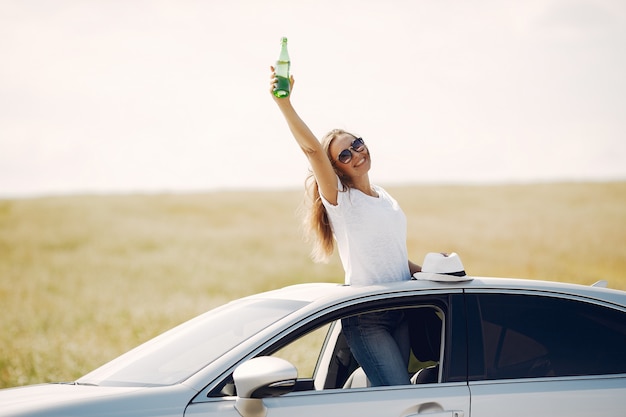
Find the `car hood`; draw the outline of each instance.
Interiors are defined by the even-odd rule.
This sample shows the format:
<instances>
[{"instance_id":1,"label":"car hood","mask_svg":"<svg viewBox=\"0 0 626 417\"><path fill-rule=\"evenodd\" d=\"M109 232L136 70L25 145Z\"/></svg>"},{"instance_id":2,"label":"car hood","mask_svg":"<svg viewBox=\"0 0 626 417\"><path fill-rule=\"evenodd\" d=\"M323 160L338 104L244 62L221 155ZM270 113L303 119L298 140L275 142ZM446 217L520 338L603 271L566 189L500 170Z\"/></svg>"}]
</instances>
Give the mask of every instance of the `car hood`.
<instances>
[{"instance_id":1,"label":"car hood","mask_svg":"<svg viewBox=\"0 0 626 417\"><path fill-rule=\"evenodd\" d=\"M181 415L189 400L196 392L181 385L165 387L109 387L66 384L41 384L0 390L0 415L5 416L51 416L102 416L125 415L129 416L150 415L154 416Z\"/></svg>"}]
</instances>

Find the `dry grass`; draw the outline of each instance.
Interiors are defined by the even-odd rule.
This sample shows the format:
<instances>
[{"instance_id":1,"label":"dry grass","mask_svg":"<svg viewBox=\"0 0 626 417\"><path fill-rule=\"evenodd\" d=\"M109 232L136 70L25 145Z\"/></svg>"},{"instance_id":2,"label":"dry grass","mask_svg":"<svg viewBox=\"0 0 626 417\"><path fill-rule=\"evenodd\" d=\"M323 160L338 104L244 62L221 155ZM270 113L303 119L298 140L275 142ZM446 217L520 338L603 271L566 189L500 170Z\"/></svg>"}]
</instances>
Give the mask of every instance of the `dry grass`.
<instances>
[{"instance_id":1,"label":"dry grass","mask_svg":"<svg viewBox=\"0 0 626 417\"><path fill-rule=\"evenodd\" d=\"M421 253L434 250L455 251L461 254L467 270L473 275L498 276L512 276L590 284L600 279L607 279L612 287L626 290L626 183L604 183L600 184L555 184L477 187L419 188L420 196L410 190L399 190L398 197L409 218L410 253Z\"/></svg>"},{"instance_id":2,"label":"dry grass","mask_svg":"<svg viewBox=\"0 0 626 417\"><path fill-rule=\"evenodd\" d=\"M276 192L223 192L185 195L74 196L0 201L0 304L2 308L0 355L0 387L58 380L70 380L176 324L225 301L264 290L307 281L342 281L342 271L336 255L329 265L314 265L308 258L309 246L302 241L296 210L302 198L299 191ZM626 183L596 183L504 186L437 186L387 187L403 207L409 222L409 254L418 264L428 251L457 251L471 275L515 276L590 284L599 279L607 279L612 287L626 290Z\"/></svg>"}]
</instances>

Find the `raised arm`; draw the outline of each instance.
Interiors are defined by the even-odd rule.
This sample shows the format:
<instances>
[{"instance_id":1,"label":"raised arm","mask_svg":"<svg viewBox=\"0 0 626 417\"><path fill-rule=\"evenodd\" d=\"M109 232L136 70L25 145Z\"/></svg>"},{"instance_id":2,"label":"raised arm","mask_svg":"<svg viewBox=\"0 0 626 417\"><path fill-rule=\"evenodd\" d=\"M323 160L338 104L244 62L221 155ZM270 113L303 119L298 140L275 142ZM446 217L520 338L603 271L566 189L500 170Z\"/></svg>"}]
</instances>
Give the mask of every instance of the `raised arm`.
<instances>
[{"instance_id":1,"label":"raised arm","mask_svg":"<svg viewBox=\"0 0 626 417\"><path fill-rule=\"evenodd\" d=\"M305 123L296 112L291 103L291 94L283 98L278 98L271 94L282 113L294 138L308 159L315 177L318 183L321 193L326 200L332 204L337 204L338 184L337 176L329 159L321 144ZM270 93L272 92L277 82L273 66L272 68ZM293 94L294 79L291 76L291 90Z\"/></svg>"}]
</instances>

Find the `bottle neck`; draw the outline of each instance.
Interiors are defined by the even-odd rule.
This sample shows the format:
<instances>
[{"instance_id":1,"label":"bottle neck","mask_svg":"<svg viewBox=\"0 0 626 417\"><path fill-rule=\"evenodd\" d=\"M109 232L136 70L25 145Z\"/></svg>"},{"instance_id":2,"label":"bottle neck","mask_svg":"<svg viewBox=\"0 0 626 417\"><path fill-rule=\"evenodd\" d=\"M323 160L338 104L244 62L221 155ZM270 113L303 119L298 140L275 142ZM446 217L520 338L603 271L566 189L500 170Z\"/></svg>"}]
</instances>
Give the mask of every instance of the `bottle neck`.
<instances>
[{"instance_id":1,"label":"bottle neck","mask_svg":"<svg viewBox=\"0 0 626 417\"><path fill-rule=\"evenodd\" d=\"M279 61L284 62L289 62L290 60L287 47L287 41L285 40L283 40L281 44L281 49L279 57Z\"/></svg>"}]
</instances>

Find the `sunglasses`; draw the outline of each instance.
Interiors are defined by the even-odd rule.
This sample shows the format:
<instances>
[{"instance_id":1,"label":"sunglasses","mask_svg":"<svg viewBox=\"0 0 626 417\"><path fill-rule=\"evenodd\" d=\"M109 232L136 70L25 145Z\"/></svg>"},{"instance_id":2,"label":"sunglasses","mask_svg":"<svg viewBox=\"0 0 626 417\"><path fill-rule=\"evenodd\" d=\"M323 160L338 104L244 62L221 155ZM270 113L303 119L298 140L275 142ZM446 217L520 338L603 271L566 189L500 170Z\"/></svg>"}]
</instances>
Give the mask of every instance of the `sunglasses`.
<instances>
[{"instance_id":1,"label":"sunglasses","mask_svg":"<svg viewBox=\"0 0 626 417\"><path fill-rule=\"evenodd\" d=\"M365 144L363 138L355 138L351 144L349 148L342 150L339 154L337 158L338 161L344 164L346 164L350 162L352 158L352 151L358 152L362 152L365 148Z\"/></svg>"}]
</instances>

